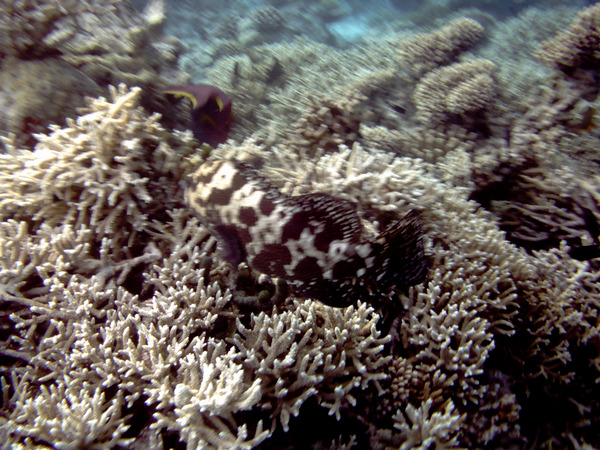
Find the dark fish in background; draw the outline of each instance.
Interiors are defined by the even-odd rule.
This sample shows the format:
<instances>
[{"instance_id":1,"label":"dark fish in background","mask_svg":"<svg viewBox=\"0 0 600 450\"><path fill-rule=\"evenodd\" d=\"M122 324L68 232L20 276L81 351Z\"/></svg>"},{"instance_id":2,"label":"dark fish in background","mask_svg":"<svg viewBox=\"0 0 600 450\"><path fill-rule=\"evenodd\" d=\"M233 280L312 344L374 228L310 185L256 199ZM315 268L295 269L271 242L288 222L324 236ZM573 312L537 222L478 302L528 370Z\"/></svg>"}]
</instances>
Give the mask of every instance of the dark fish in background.
<instances>
[{"instance_id":1,"label":"dark fish in background","mask_svg":"<svg viewBox=\"0 0 600 450\"><path fill-rule=\"evenodd\" d=\"M186 85L170 86L162 89L162 92L173 95L177 97L185 97L190 99L192 103L191 120L191 126L195 138L202 143L215 147L226 141L231 128L232 120L232 101L222 90L214 86L203 84L197 85Z\"/></svg>"},{"instance_id":2,"label":"dark fish in background","mask_svg":"<svg viewBox=\"0 0 600 450\"><path fill-rule=\"evenodd\" d=\"M290 281L298 295L317 299L328 305L342 307L389 292L392 287L403 288L423 282L427 271L427 263L423 252L421 224L419 214L413 211L391 225L382 233L371 239L364 239L361 221L353 203L321 193L293 196L285 195L250 167L237 162L219 160L203 163L192 177L185 194L188 203L217 237L220 255L234 266L245 260L255 270Z\"/></svg>"}]
</instances>

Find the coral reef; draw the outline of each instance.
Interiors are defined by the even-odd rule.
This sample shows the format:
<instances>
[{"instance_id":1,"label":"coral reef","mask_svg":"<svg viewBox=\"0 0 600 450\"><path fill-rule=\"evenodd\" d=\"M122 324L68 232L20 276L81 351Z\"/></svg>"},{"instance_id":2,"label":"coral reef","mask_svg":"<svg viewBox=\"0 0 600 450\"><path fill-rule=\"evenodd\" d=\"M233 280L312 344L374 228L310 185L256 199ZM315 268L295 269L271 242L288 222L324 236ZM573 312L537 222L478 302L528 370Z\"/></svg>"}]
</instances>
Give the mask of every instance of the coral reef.
<instances>
[{"instance_id":1,"label":"coral reef","mask_svg":"<svg viewBox=\"0 0 600 450\"><path fill-rule=\"evenodd\" d=\"M127 0L70 0L66 2L53 0L44 1L10 0L3 3L4 13L0 19L0 60L4 59L0 68L0 94L4 104L14 97L26 97L22 101L11 103L3 111L3 134L12 133L17 135L19 144L33 144L27 137L33 132L43 131L51 123L64 125L64 117L74 117L74 109L82 105L85 95L96 96L106 92L106 86L123 82L133 86L156 87L187 81L188 76L177 68L177 59L183 47L177 39L164 35L162 30L165 18L165 0L149 1L144 13L138 13ZM144 92L143 102L146 106L155 105L150 109L158 110L151 88ZM62 115L58 116L56 109L61 109ZM18 75L18 81L10 80Z\"/></svg>"},{"instance_id":2,"label":"coral reef","mask_svg":"<svg viewBox=\"0 0 600 450\"><path fill-rule=\"evenodd\" d=\"M598 30L600 25L600 5L596 4L581 11L568 27L552 38L541 43L536 55L539 60L548 65L556 68L572 78L586 90L586 97L594 99L598 94L598 73L600 69L600 60L597 49L600 44L600 34Z\"/></svg>"},{"instance_id":3,"label":"coral reef","mask_svg":"<svg viewBox=\"0 0 600 450\"><path fill-rule=\"evenodd\" d=\"M380 317L363 303L342 310L328 307L306 299L301 303L295 302L293 311L285 311L279 314L267 314L263 312L251 318L251 323L246 327L238 320L234 341L246 368L257 375L256 382L260 382L262 397L260 401L262 408L272 410L273 424L278 417L284 430L288 431L290 417L299 415L302 404L309 398L315 396L321 405L339 420L342 410L355 404L356 400L352 393L355 388L362 390L371 383L387 377L381 370L389 358L380 353L390 337L381 337L381 332L375 327ZM344 323L344 328L340 330L339 325Z\"/></svg>"},{"instance_id":4,"label":"coral reef","mask_svg":"<svg viewBox=\"0 0 600 450\"><path fill-rule=\"evenodd\" d=\"M161 36L161 28L164 21L164 2L160 0L150 2L145 14L138 14L126 0L104 0L92 2L84 0L73 0L63 6L54 1L45 1L40 4L26 1L16 0L7 2L7 14L3 15L0 38L4 52L18 58L41 58L56 55L80 70L101 85L122 82L133 84L154 84L156 77L173 77L176 72L174 64L181 49L175 40Z\"/></svg>"},{"instance_id":5,"label":"coral reef","mask_svg":"<svg viewBox=\"0 0 600 450\"><path fill-rule=\"evenodd\" d=\"M91 100L87 112L63 129L56 127L32 151L17 149L6 139L8 153L2 156L1 234L3 317L3 411L0 427L7 443L39 442L48 445L128 445L134 436L152 446L174 435L192 447L252 447L267 438L279 425L285 428L307 398L313 397L339 418L347 405L355 403L355 393L385 377L379 370L387 359L381 352L388 339L375 327L381 317L365 304L339 311L308 300L289 304L284 310L242 315L227 285L232 284L227 271L211 262L215 239L183 207L179 182L192 156L189 135L173 135L170 146L158 137L165 135L155 116L146 116L138 106L140 90L111 89L113 98ZM245 411L253 411L255 418L243 420ZM140 178L140 170L154 176Z\"/></svg>"},{"instance_id":6,"label":"coral reef","mask_svg":"<svg viewBox=\"0 0 600 450\"><path fill-rule=\"evenodd\" d=\"M509 2L522 13L495 25L490 15L461 12L440 16L437 32L413 27L345 50L299 37L291 42L241 45L237 26L222 30L214 41L215 61L205 75L239 105L231 139L209 153L198 147L190 132L168 132L157 117L138 106L145 101L140 88L111 87L106 98L89 99L77 118L37 135L34 150L24 149L13 136L2 138L6 149L0 156L0 437L8 447L253 448L445 448L594 448L600 446L597 430L600 425L600 182L596 114L600 100L585 80L596 80L598 69L579 43L593 39L593 6L580 13L571 26L565 5L553 10L537 33L533 26L543 13L520 2ZM186 176L207 159L237 159L251 165L285 194L325 193L353 202L367 232L377 230L411 210L420 210L430 268L425 282L388 297L336 309L289 292L279 281L224 262L216 252L217 241L191 212L183 197ZM273 1L287 30L270 36L287 36L299 24L294 2ZM69 17L52 18L14 47L37 57L32 41ZM519 41L506 39L512 31L529 38L514 60L507 59ZM534 44L541 41L547 68L534 60ZM358 2L310 2L310 8L339 4L353 9ZM255 30L262 14L244 3ZM515 72L522 68L533 69L529 80ZM218 14L207 5L205 22ZM564 25L566 30L550 41L548 36Z\"/></svg>"},{"instance_id":7,"label":"coral reef","mask_svg":"<svg viewBox=\"0 0 600 450\"><path fill-rule=\"evenodd\" d=\"M413 98L417 112L416 118L424 124L442 121L450 115L464 116L468 114L480 114L485 108L490 108L496 95L496 81L494 77L495 64L489 60L477 59L454 64L433 70L421 78L414 91Z\"/></svg>"},{"instance_id":8,"label":"coral reef","mask_svg":"<svg viewBox=\"0 0 600 450\"><path fill-rule=\"evenodd\" d=\"M287 187L289 193L325 192L357 202L360 209L402 212L413 207L425 207L424 216L434 261L427 283L416 287L401 301L406 309L390 332L404 359L405 385L398 386L399 379L382 381L385 400L395 415L388 429L383 425L390 417L382 418L380 410L373 411L373 446L391 445L398 446L418 435L419 443L434 442L438 445L456 441L468 446L480 442L503 446L527 436L530 423L522 417L522 411L536 410L536 402L548 397L566 407L572 401L562 396L574 373L567 368L583 364L586 390L568 392L577 404L587 405L575 414L582 418L585 410L598 410L586 389L593 389L598 355L593 349L597 342L598 290L589 286L599 277L595 264L572 261L564 247L533 255L515 247L498 228L493 217L467 200L470 190L436 180L437 170L415 159L400 159L391 154L367 151L355 144L354 148L303 161L286 152L277 152L263 168L268 175ZM447 172L460 173L466 160L447 157L439 160L438 165L445 164ZM260 149L250 144L247 148L249 160L260 154ZM576 354L595 354L591 361L579 360ZM545 431L560 442L558 431L549 427ZM556 426L561 419L550 416L551 426ZM589 440L591 429L584 426L582 432ZM561 339L558 330L565 330L568 342ZM564 286L559 298L553 293L560 285ZM514 430L520 422L524 435ZM535 394L531 400L526 392Z\"/></svg>"},{"instance_id":9,"label":"coral reef","mask_svg":"<svg viewBox=\"0 0 600 450\"><path fill-rule=\"evenodd\" d=\"M401 45L399 52L401 62L415 77L419 77L431 70L454 61L463 52L471 47L482 38L484 31L483 26L473 19L467 18L462 18L455 20L436 31L419 35Z\"/></svg>"},{"instance_id":10,"label":"coral reef","mask_svg":"<svg viewBox=\"0 0 600 450\"><path fill-rule=\"evenodd\" d=\"M350 146L360 138L360 124L368 119L369 111L361 106L367 98L359 94L349 93L340 99L327 99L315 100L310 109L300 117L298 121L291 126L283 144L299 152L307 152L309 155L317 149L328 151L334 151L341 145Z\"/></svg>"},{"instance_id":11,"label":"coral reef","mask_svg":"<svg viewBox=\"0 0 600 450\"><path fill-rule=\"evenodd\" d=\"M334 97L350 97L352 90L351 85L359 81L364 82L361 76L369 72L364 69L357 73L356 67L364 67L368 56L358 51L340 52L328 46L309 41L305 38L298 38L291 42L257 46L242 55L232 55L221 58L208 70L207 76L211 83L228 93L236 106L237 123L233 130L234 139L241 140L253 133L277 133L281 138L281 133L291 124L310 114L314 109L319 110L324 106L322 102L330 100L334 102L343 100Z\"/></svg>"},{"instance_id":12,"label":"coral reef","mask_svg":"<svg viewBox=\"0 0 600 450\"><path fill-rule=\"evenodd\" d=\"M265 7L254 10L250 16L246 20L242 20L238 25L238 39L240 44L244 47L261 43L272 40L274 36L278 36L286 24L286 20L279 11L278 9L272 6L265 6Z\"/></svg>"},{"instance_id":13,"label":"coral reef","mask_svg":"<svg viewBox=\"0 0 600 450\"><path fill-rule=\"evenodd\" d=\"M600 34L598 30L600 23L600 5L596 4L580 12L575 20L564 30L551 39L542 42L536 56L545 63L565 72L570 72L579 67L584 68L598 69L600 61L597 54L597 49L600 42Z\"/></svg>"}]
</instances>

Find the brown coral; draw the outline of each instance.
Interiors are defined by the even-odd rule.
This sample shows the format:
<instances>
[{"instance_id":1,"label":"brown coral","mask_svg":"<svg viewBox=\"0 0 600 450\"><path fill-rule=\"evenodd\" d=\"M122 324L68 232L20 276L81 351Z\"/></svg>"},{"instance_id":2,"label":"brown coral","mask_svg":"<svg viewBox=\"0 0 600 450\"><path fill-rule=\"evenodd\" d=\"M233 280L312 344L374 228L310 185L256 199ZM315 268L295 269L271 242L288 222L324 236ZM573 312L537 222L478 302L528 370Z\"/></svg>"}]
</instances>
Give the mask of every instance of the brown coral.
<instances>
[{"instance_id":1,"label":"brown coral","mask_svg":"<svg viewBox=\"0 0 600 450\"><path fill-rule=\"evenodd\" d=\"M569 73L578 68L600 70L600 58L598 51L600 44L600 4L596 4L581 11L568 27L551 39L542 42L536 54L537 58L543 62L562 71Z\"/></svg>"},{"instance_id":2,"label":"brown coral","mask_svg":"<svg viewBox=\"0 0 600 450\"><path fill-rule=\"evenodd\" d=\"M441 122L450 115L458 115L462 116L474 113L486 108L496 95L496 82L494 76L495 64L488 60L482 59L475 59L434 70L423 77L416 86L413 95L413 100L417 109L417 117L419 121L425 124L432 122Z\"/></svg>"},{"instance_id":3,"label":"brown coral","mask_svg":"<svg viewBox=\"0 0 600 450\"><path fill-rule=\"evenodd\" d=\"M467 18L459 18L438 30L433 32L419 35L402 45L399 51L401 65L405 65L407 70L417 78L437 67L451 63L462 53L480 40L484 32L484 28L477 21Z\"/></svg>"},{"instance_id":4,"label":"brown coral","mask_svg":"<svg viewBox=\"0 0 600 450\"><path fill-rule=\"evenodd\" d=\"M361 107L361 103L367 99L359 94L350 94L347 96L335 99L314 99L308 112L304 114L291 128L284 145L289 145L310 155L314 154L317 150L330 151L336 151L339 145L343 144L350 147L360 139L360 128L361 122L365 121L369 115L368 111Z\"/></svg>"}]
</instances>

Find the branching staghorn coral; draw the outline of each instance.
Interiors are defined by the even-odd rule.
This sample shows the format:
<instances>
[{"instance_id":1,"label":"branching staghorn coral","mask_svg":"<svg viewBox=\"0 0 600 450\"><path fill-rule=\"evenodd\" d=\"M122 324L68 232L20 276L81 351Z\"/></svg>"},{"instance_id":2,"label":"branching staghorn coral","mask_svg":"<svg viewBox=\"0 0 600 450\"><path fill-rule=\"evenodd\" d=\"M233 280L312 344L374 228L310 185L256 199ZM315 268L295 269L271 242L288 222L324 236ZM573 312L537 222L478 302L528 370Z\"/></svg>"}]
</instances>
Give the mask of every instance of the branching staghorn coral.
<instances>
[{"instance_id":1,"label":"branching staghorn coral","mask_svg":"<svg viewBox=\"0 0 600 450\"><path fill-rule=\"evenodd\" d=\"M599 338L596 332L598 294L587 287L597 276L593 265L576 263L582 272L577 276L566 252L529 255L509 242L498 228L493 217L466 200L472 188L451 187L435 179L441 171L417 160L365 150L356 144L352 150L342 147L338 153L317 154L312 161L274 149L262 169L290 193L322 191L357 202L360 210L373 208L401 214L405 207L423 207L426 232L433 260L427 282L410 290L407 296L399 299L406 309L392 334L411 375L402 378L404 385L393 385L382 379L383 392L392 387L405 394L387 394L377 403L393 401L390 410L403 412L432 399L431 411L444 411L450 398L454 399L454 412L446 417L439 427L454 430L452 435L428 429L434 442L441 446L446 438L473 444L479 439L504 445L521 436L514 431L516 424L522 422L521 410L534 407L523 391L536 391L535 402L541 400L535 381L557 369L556 357L566 366L554 373L548 394L557 400L572 372L567 369L566 351L573 357ZM408 428L388 434L393 428L387 430L380 428L373 432L373 446L379 446L390 439L398 445L408 439ZM443 158L446 173L462 171L462 160ZM468 426L458 427L450 424L466 412L471 418ZM238 154L259 155L260 148L249 145L238 149ZM550 306L557 298L551 291L558 285L563 285L560 306ZM549 336L562 336L559 329L568 330L572 340L549 339ZM538 373L516 369L529 366L528 361L533 361ZM385 423L377 411L365 413L379 418L372 423ZM585 390L576 395L576 402L590 405L582 396ZM556 265L548 268L544 258L555 258ZM580 433L589 433L590 429L583 426ZM595 367L596 358L587 367Z\"/></svg>"},{"instance_id":2,"label":"branching staghorn coral","mask_svg":"<svg viewBox=\"0 0 600 450\"><path fill-rule=\"evenodd\" d=\"M545 66L531 55L535 53L540 42L551 37L559 30L567 25L574 14L573 9L566 4L562 5L557 4L550 7L546 4L539 4L535 6L528 6L521 11L518 16L509 17L502 21L496 21L486 37L487 44L477 48L477 56L489 59L495 62L497 66L496 77L498 81L498 100L505 113L512 117L516 117L527 109L528 105L523 102L523 98L536 91L539 85L544 83L552 69Z\"/></svg>"},{"instance_id":3,"label":"branching staghorn coral","mask_svg":"<svg viewBox=\"0 0 600 450\"><path fill-rule=\"evenodd\" d=\"M474 161L472 177L475 187L472 197L496 214L503 230L507 232L510 240L530 250L556 248L562 239L575 246L595 242L597 237L596 224L599 218L595 174L597 133L590 124L593 116L593 106L581 98L581 91L576 83L559 79L548 86L542 86L538 93L530 97L528 110L511 124L510 140L504 144L506 148L494 153L489 145L487 162L480 148L477 152L482 156Z\"/></svg>"},{"instance_id":4,"label":"branching staghorn coral","mask_svg":"<svg viewBox=\"0 0 600 450\"><path fill-rule=\"evenodd\" d=\"M312 397L338 418L356 401L356 395L387 376L381 369L388 357L381 353L388 340L376 327L381 316L365 305L338 311L309 300L288 304L283 311L251 317L241 313L228 286L235 286L227 271L213 261L215 241L185 207L177 194L186 163L192 161L188 135L170 135L169 144L155 140L165 134L154 116L148 117L137 106L139 90L113 89L113 100L91 100L88 111L66 128L55 127L49 135L43 135L33 152L17 150L8 139L2 174L5 183L1 211L6 220L0 228L0 278L4 315L1 319L3 333L1 341L3 397L0 432L8 445L26 445L34 440L42 445L130 445L132 437L153 447L172 435L192 448L251 448L269 437L277 427L288 427L290 415L297 415L306 397ZM300 322L310 326L310 335L298 341L298 351L311 366L293 365L285 382L273 378L279 369L269 365L290 350L284 341L263 354L262 337L268 328L280 329L288 321L288 333L298 334ZM143 189L155 180L163 182L162 191L176 194L157 211ZM137 209L107 222L111 203L102 195L115 179L113 211L121 201ZM294 380L306 378L315 369L314 388L307 396ZM53 186L44 182L46 172L55 173L58 180ZM264 379L256 376L255 364L265 367ZM20 175L9 189L8 172ZM41 221L42 210L49 220ZM86 213L87 204L95 213Z\"/></svg>"},{"instance_id":5,"label":"branching staghorn coral","mask_svg":"<svg viewBox=\"0 0 600 450\"><path fill-rule=\"evenodd\" d=\"M204 275L211 267L203 256L215 246L206 231L181 210L171 212L167 220L159 214L143 214L142 219L125 213L120 220L107 221L103 219L107 201L100 190L99 200L88 202L97 188L110 188L110 180L115 173L120 174L112 192L114 211L128 210L116 207L119 201L127 203L149 180L136 175L136 170L153 168L177 190L178 178L171 178L174 162L186 154L186 138L178 142L184 152L178 154L163 143L154 146L152 135L165 133L156 123L156 117L148 118L137 106L138 88L128 91L123 87L113 91L113 102L101 99L90 102L90 112L66 129L55 128L50 136L40 136L41 141L33 152L21 151L10 147L2 170L17 170L21 175L12 192L4 171L2 214L18 217L2 224L2 277L3 307L13 314L2 319L14 322L14 332L3 337L2 354L13 361L11 384L6 393L12 392L3 405L13 404L12 412L2 418L2 432L10 442L18 442L30 435L47 442L127 443L123 435L130 426L128 409L147 398L154 398L163 379L157 378L156 389L151 382L157 374L169 372L190 339L190 333L214 329L219 317L233 317L226 309L232 294L222 292L216 283L204 284ZM98 421L92 430L86 416L77 417L76 402L68 400L81 385L81 405L94 404L92 410L103 411L107 404L106 420ZM142 255L132 256L132 223L143 234L156 236L154 243L147 240ZM54 186L44 184L44 175L53 169L60 174ZM142 190L139 211L148 207L148 195ZM39 382L58 382L48 391L40 391ZM65 376L72 379L67 389L57 379ZM113 389L118 395L111 399L104 396L106 389ZM99 212L95 215L85 213L86 203ZM42 408L50 399L58 410ZM142 163L139 158L151 149L148 160ZM38 225L42 210L48 220ZM141 381L145 376L148 383L147 390ZM125 183L138 177L142 182ZM144 141L144 130L151 131ZM83 192L91 197L77 196Z\"/></svg>"},{"instance_id":6,"label":"branching staghorn coral","mask_svg":"<svg viewBox=\"0 0 600 450\"><path fill-rule=\"evenodd\" d=\"M147 118L140 108L133 107L139 99L140 89L126 90L111 89L113 103L103 98L92 100L87 112L75 121L69 120L67 128L52 127L52 134L38 136L40 141L34 152L15 149L10 140L5 141L9 153L0 156L6 170L1 173L0 210L2 217L26 217L52 225L69 223L75 228L85 225L97 227L100 236L113 236L126 224L139 232L147 227L148 215L141 210L153 210L152 202L165 201L155 190L150 196L148 189L158 188L160 177L168 175L171 170L181 170L172 164L180 157L173 154L159 138L164 132L157 122L158 116ZM152 179L146 175L153 166L160 165ZM20 179L11 175L16 172L24 174Z\"/></svg>"},{"instance_id":7,"label":"branching staghorn coral","mask_svg":"<svg viewBox=\"0 0 600 450\"><path fill-rule=\"evenodd\" d=\"M600 40L600 34L598 30L600 22L600 5L596 4L581 11L569 26L552 38L541 43L536 53L537 59L549 66L561 71L562 75L578 90L583 98L591 101L598 96L598 73L600 69L600 61L597 50Z\"/></svg>"},{"instance_id":8,"label":"branching staghorn coral","mask_svg":"<svg viewBox=\"0 0 600 450\"><path fill-rule=\"evenodd\" d=\"M388 360L380 352L390 338L381 337L376 325L379 318L370 307L363 303L343 310L330 308L311 301L295 303L295 310L271 315L264 313L252 317L249 328L238 319L237 325L238 333L233 339L247 367L257 374L263 388L262 408L272 410L274 418L279 416L283 429L288 430L290 416L298 416L302 402L315 395L321 404L340 420L340 408L357 403L351 391L358 386L362 390L371 382L387 378L380 370Z\"/></svg>"},{"instance_id":9,"label":"branching staghorn coral","mask_svg":"<svg viewBox=\"0 0 600 450\"><path fill-rule=\"evenodd\" d=\"M244 130L243 138L257 130L256 120L260 126L278 115L280 121L288 116L298 115L304 108L301 95L297 100L287 92L302 92L307 93L314 90L319 91L317 86L310 86L314 83L322 83L318 74L326 71L329 63L336 59L337 52L329 47L302 39L297 39L292 42L253 47L246 55L227 55L219 59L208 71L207 75L210 83L218 86L229 94L237 108L240 122L239 126ZM344 66L344 61L337 58L339 67ZM328 69L337 72L342 70L338 67Z\"/></svg>"},{"instance_id":10,"label":"branching staghorn coral","mask_svg":"<svg viewBox=\"0 0 600 450\"><path fill-rule=\"evenodd\" d=\"M237 126L233 130L233 137L240 141L255 133L268 143L285 137L283 132L304 115L333 103L344 102L345 98L352 100L375 91L395 77L390 73L397 65L394 47L390 43L370 42L359 48L343 51L302 38L297 38L291 42L257 46L240 55L227 55L217 60L207 72L209 82L222 88L232 99L236 107ZM375 75L372 68L378 69ZM363 107L363 113L369 112Z\"/></svg>"},{"instance_id":11,"label":"branching staghorn coral","mask_svg":"<svg viewBox=\"0 0 600 450\"><path fill-rule=\"evenodd\" d=\"M16 382L17 376L13 377L15 390L23 398L14 402L13 420L9 431L0 420L1 434L6 440L3 442L16 444L11 435L24 436L25 445L38 445L41 441L58 448L67 448L93 446L99 445L109 447L120 445L129 445L135 439L122 437L129 426L125 424L127 417L121 414L123 403L123 391L119 391L114 398L108 398L105 388L99 385L91 385L65 375L62 379L58 379L48 386L38 384L36 380L24 378ZM6 393L7 385L3 385Z\"/></svg>"},{"instance_id":12,"label":"branching staghorn coral","mask_svg":"<svg viewBox=\"0 0 600 450\"><path fill-rule=\"evenodd\" d=\"M301 38L292 42L258 46L240 55L229 55L221 58L207 71L210 84L218 85L230 95L236 105L237 124L232 131L232 137L240 142L253 133L269 145L289 137L283 132L296 123L299 134L308 134L309 140L315 145L332 134L331 149L341 140L336 135L343 134L341 138L345 144L351 146L353 140L344 138L351 132L327 131L330 125L346 127L354 134L355 117L364 126L371 122L393 129L404 129L415 125L410 90L414 84L407 73L398 70L406 59L412 62L411 57L398 52L403 43L398 39L389 42L367 41L359 47L342 51ZM446 56L430 69L452 62L471 46L460 40L481 35L482 27L471 19L461 19L441 30L439 38L431 39L431 46L445 44L449 46ZM414 53L414 59L432 60L425 50L422 54ZM339 112L338 117L327 117L333 106ZM469 82L463 80L463 89L473 88ZM475 84L480 87L483 77ZM458 91L455 104L459 104ZM474 33L462 33L469 29Z\"/></svg>"},{"instance_id":13,"label":"branching staghorn coral","mask_svg":"<svg viewBox=\"0 0 600 450\"><path fill-rule=\"evenodd\" d=\"M457 445L459 441L457 437L458 432L463 425L466 419L465 415L459 415L455 410L454 404L451 400L445 405L443 410L433 412L431 409L433 401L429 399L421 404L417 409L410 404L404 413L398 412L394 417L394 428L398 429L401 435L406 438L400 445L399 449L408 449L416 447L426 447L432 445L440 446L441 445L452 447Z\"/></svg>"},{"instance_id":14,"label":"branching staghorn coral","mask_svg":"<svg viewBox=\"0 0 600 450\"><path fill-rule=\"evenodd\" d=\"M400 393L379 398L369 389L357 401L357 412L379 426L373 432L372 446L399 445L411 439L410 429L420 430L418 422L436 413L436 427L428 427L418 441L443 446L449 440L467 447L484 444L504 447L541 441L545 447L573 442L583 445L596 441L592 424L598 424L597 380L598 296L594 283L598 275L596 263L571 261L567 246L530 254L512 244L498 228L501 210L490 215L468 200L488 172L506 182L511 176L523 174L539 178L523 186L534 198L529 215L551 226L557 217L537 193L556 190L553 183L571 179L557 168L574 165L567 156L577 158L576 170L587 176L597 163L589 152L577 152L577 143L594 142L595 131L587 141L577 123L573 127L574 105L581 94L562 97L558 89L548 90L548 97L534 93L531 111L512 123L498 121L497 128L478 136L468 132L456 133L437 127L434 133L424 130L417 140L404 132L410 158L396 158L379 150L402 152L402 138L385 126L375 130L369 123L361 127L361 143L327 153L318 149L309 162L303 155L291 155L276 144L268 150L253 141L222 150L221 156L260 159L261 152L270 151L262 164L264 172L289 193L326 192L357 202L359 210L380 209L400 214L413 206L423 210L428 247L433 259L428 281L398 299L405 309L392 331L391 345L405 360L400 384L380 380L384 392L391 389ZM364 405L365 398L387 402L385 419ZM569 222L568 216L562 226L572 235L582 223L580 219ZM592 176L580 190L595 192L597 181ZM412 416L416 419L408 425L394 428L393 415L403 424ZM425 404L428 412L419 416L414 412ZM558 411L569 411L569 425ZM547 401L560 407L548 412ZM467 413L468 423L456 421ZM573 234L586 236L589 231L579 230ZM529 166L534 158L541 168ZM414 159L425 155L427 163ZM583 201L593 211L593 202ZM460 136L452 146L452 136ZM575 139L573 131L583 136ZM557 195L570 190L559 189Z\"/></svg>"},{"instance_id":15,"label":"branching staghorn coral","mask_svg":"<svg viewBox=\"0 0 600 450\"><path fill-rule=\"evenodd\" d=\"M365 125L360 128L362 139L372 146L387 153L395 153L401 156L421 159L428 163L434 164L451 152L462 150L470 154L475 153L476 135L462 127L454 125L442 130L428 128L421 125L411 129L403 130L390 129L386 127Z\"/></svg>"},{"instance_id":16,"label":"branching staghorn coral","mask_svg":"<svg viewBox=\"0 0 600 450\"><path fill-rule=\"evenodd\" d=\"M597 239L595 223L600 219L596 182L590 183L578 180L579 176L566 170L557 170L553 177L548 177L542 168L537 167L524 170L518 175L510 200L497 200L492 202L491 207L501 218L501 225L507 232L510 240L529 249L543 249L557 246L561 240L568 242L576 248L581 245L594 243Z\"/></svg>"},{"instance_id":17,"label":"branching staghorn coral","mask_svg":"<svg viewBox=\"0 0 600 450\"><path fill-rule=\"evenodd\" d=\"M432 261L427 281L374 307L363 304L337 311L308 299L288 298L267 311L255 312L235 300L239 291L231 271L214 252L215 241L181 201L179 181L202 159L194 150L189 135L166 134L160 125L136 108L137 95L123 88L110 100L99 100L75 123L44 136L32 154L9 147L0 167L2 182L12 182L0 195L0 285L3 297L1 324L3 403L0 412L0 432L7 445L52 445L52 441L104 445L174 446L236 448L279 444L305 421L311 421L311 404L333 417L337 443L352 442L373 447L413 445L476 447L481 446L597 444L598 390L598 269L595 261L572 261L565 246L530 254L510 242L498 227L498 217L468 199L476 187L471 175L499 162L522 164L524 154L547 155L547 177L562 177L555 166L564 161L545 142L528 140L538 124L514 124L515 142L481 138L462 130L412 128L400 137L384 125L360 124L361 141L324 148L318 142L311 152L290 153L276 133L270 142L250 138L239 144L229 142L211 152L211 158L234 158L250 162L288 194L323 192L353 201L366 225L376 229L413 208L422 211L426 250ZM110 191L114 189L114 205L130 205L135 217L120 211L110 226ZM93 423L74 416L82 407L96 412L102 419ZM93 227L91 214L79 213L78 205L92 205L100 204ZM43 183L47 171L58 175L57 187ZM597 180L590 177L586 191L597 197ZM315 433L306 438L321 446L324 439ZM52 213L50 223L42 222L41 210ZM567 149L566 132L555 149ZM56 153L61 147L68 149L64 158ZM359 425L348 430L346 418ZM73 166L76 176L60 166ZM46 409L45 400L60 406ZM81 386L81 396L71 389Z\"/></svg>"},{"instance_id":18,"label":"branching staghorn coral","mask_svg":"<svg viewBox=\"0 0 600 450\"><path fill-rule=\"evenodd\" d=\"M282 145L295 149L299 152L304 152L307 156L319 150L334 151L341 145L351 146L355 142L360 141L360 126L362 122L368 119L369 114L361 104L367 98L357 94L351 93L344 97L336 100L321 99L313 101L311 107L308 112L304 113L298 121L292 125L291 129Z\"/></svg>"}]
</instances>

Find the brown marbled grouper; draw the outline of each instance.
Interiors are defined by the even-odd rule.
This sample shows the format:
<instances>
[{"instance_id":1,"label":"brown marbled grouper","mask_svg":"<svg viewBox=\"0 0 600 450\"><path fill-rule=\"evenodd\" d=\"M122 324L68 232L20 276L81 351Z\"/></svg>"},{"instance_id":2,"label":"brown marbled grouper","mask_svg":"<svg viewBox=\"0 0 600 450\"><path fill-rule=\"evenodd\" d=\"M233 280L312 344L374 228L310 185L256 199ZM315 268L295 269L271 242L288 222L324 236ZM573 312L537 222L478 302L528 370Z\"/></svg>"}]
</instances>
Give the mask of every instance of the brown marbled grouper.
<instances>
[{"instance_id":1,"label":"brown marbled grouper","mask_svg":"<svg viewBox=\"0 0 600 450\"><path fill-rule=\"evenodd\" d=\"M186 200L218 239L219 252L225 260L236 266L244 260L256 271L289 280L298 295L319 300L327 305L345 307L359 300L366 301L391 292L393 288L403 288L424 282L428 266L423 249L420 216L413 210L372 239L364 238L362 224L353 203L322 193L293 196L284 195L253 168L235 161L215 160L206 162L192 175L185 192Z\"/></svg>"}]
</instances>

